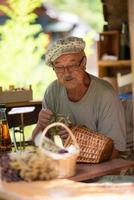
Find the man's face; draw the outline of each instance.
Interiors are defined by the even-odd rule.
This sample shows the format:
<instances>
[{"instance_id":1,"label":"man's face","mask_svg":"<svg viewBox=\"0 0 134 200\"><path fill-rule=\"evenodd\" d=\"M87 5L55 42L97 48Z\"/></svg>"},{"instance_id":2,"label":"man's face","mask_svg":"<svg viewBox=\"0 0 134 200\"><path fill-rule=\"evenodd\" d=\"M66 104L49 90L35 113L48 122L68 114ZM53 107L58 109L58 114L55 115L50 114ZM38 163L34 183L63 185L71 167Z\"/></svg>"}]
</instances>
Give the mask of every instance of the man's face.
<instances>
[{"instance_id":1,"label":"man's face","mask_svg":"<svg viewBox=\"0 0 134 200\"><path fill-rule=\"evenodd\" d=\"M53 63L55 72L57 76L59 82L63 85L68 89L71 89L79 87L79 85L83 84L83 82L85 74L85 59L86 59L83 53L75 53L71 54L72 53L68 54L64 54L57 58Z\"/></svg>"}]
</instances>

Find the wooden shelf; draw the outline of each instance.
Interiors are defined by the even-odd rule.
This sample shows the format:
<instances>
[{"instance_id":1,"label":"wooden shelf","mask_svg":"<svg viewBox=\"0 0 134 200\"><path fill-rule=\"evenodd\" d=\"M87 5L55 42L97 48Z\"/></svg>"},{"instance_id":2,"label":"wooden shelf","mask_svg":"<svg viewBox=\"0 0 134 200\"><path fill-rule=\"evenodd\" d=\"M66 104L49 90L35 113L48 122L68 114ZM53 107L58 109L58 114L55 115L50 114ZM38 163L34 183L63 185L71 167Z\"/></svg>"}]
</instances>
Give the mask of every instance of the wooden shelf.
<instances>
[{"instance_id":1,"label":"wooden shelf","mask_svg":"<svg viewBox=\"0 0 134 200\"><path fill-rule=\"evenodd\" d=\"M119 60L115 61L107 60L98 60L98 67L99 77L101 78L109 76L113 76L116 77L116 73L120 71L120 72L124 74L124 72L129 73L130 73L131 69L131 60Z\"/></svg>"},{"instance_id":2,"label":"wooden shelf","mask_svg":"<svg viewBox=\"0 0 134 200\"><path fill-rule=\"evenodd\" d=\"M104 55L112 55L116 57L117 58L119 58L119 46L120 42L119 37L120 36L118 31L106 31L99 34L100 38L98 42L97 43L98 61L97 61L99 77L101 78L106 77L116 77L117 75L117 73L125 74L130 73L131 69L131 60L101 60Z\"/></svg>"},{"instance_id":3,"label":"wooden shelf","mask_svg":"<svg viewBox=\"0 0 134 200\"><path fill-rule=\"evenodd\" d=\"M108 60L102 61L104 60L99 60L98 62L98 66L101 67L120 67L127 66L125 67L130 66L131 66L131 60L120 60L114 61Z\"/></svg>"}]
</instances>

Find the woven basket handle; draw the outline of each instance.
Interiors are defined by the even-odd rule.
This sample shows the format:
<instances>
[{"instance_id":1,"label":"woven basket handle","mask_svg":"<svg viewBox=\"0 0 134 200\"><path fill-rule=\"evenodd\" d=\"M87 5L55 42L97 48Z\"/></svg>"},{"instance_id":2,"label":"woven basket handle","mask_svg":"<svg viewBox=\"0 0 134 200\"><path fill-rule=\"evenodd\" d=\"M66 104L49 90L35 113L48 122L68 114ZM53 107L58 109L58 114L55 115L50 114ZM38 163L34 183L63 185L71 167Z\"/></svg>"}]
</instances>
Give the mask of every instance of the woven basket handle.
<instances>
[{"instance_id":1,"label":"woven basket handle","mask_svg":"<svg viewBox=\"0 0 134 200\"><path fill-rule=\"evenodd\" d=\"M79 149L79 146L75 138L75 137L70 129L64 124L60 122L57 122L53 123L47 126L42 133L39 144L39 148L42 148L42 144L43 140L44 137L50 128L57 126L62 126L64 129L65 127L65 129L69 134L72 139L73 143L75 146L75 147Z\"/></svg>"}]
</instances>

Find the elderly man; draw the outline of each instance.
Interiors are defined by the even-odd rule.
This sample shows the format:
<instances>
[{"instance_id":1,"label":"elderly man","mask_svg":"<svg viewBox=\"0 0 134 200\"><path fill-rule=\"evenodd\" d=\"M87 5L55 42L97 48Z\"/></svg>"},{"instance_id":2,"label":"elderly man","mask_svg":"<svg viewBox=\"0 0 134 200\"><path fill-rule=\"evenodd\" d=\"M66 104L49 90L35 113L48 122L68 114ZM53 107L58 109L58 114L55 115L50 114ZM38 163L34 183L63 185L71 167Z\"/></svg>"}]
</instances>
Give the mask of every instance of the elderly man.
<instances>
[{"instance_id":1,"label":"elderly man","mask_svg":"<svg viewBox=\"0 0 134 200\"><path fill-rule=\"evenodd\" d=\"M125 137L126 131L125 125L124 112L121 104L116 93L110 84L105 81L98 78L86 72L86 57L84 51L85 46L85 42L81 38L73 37L69 37L58 41L52 46L51 46L46 55L46 63L53 68L56 74L57 78L54 82L50 84L45 93L42 105L42 109L39 114L37 125L33 132L33 140L36 135L46 127L54 112L59 113L65 116L69 116L73 124L80 124L85 125L91 129L96 131L101 132L108 136L112 138L114 142L114 149L112 157L116 157L119 151L124 151L126 147ZM61 133L61 137L65 139L68 135L65 133Z\"/></svg>"}]
</instances>

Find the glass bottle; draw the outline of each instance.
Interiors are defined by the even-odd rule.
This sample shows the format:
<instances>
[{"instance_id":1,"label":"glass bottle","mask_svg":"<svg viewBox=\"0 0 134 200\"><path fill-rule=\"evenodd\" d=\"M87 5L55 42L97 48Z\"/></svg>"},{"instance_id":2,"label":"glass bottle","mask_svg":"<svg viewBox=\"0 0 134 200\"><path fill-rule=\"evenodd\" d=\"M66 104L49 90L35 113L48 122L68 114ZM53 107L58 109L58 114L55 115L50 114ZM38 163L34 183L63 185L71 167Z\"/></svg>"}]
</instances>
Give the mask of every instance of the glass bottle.
<instances>
[{"instance_id":1,"label":"glass bottle","mask_svg":"<svg viewBox=\"0 0 134 200\"><path fill-rule=\"evenodd\" d=\"M0 154L6 152L11 151L12 144L11 141L9 130L8 124L6 116L6 109L4 104L0 104Z\"/></svg>"},{"instance_id":2,"label":"glass bottle","mask_svg":"<svg viewBox=\"0 0 134 200\"><path fill-rule=\"evenodd\" d=\"M123 22L122 24L120 38L120 60L130 59L130 54L129 39L129 33L128 24L127 22Z\"/></svg>"}]
</instances>

